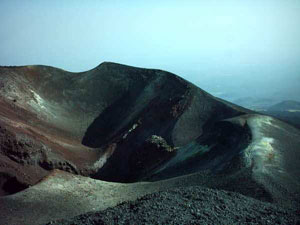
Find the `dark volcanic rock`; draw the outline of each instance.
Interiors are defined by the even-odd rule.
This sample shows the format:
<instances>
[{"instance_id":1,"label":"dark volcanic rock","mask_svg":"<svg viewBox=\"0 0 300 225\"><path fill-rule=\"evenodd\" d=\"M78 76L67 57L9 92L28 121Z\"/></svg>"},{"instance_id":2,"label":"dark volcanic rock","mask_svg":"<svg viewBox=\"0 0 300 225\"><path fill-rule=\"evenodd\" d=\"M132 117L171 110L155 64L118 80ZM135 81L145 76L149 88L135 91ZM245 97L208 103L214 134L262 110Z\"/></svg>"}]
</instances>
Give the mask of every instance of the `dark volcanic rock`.
<instances>
[{"instance_id":1,"label":"dark volcanic rock","mask_svg":"<svg viewBox=\"0 0 300 225\"><path fill-rule=\"evenodd\" d=\"M29 187L28 186L28 185L18 180L18 178L11 175L7 173L1 172L0 175L0 196L13 194L21 191Z\"/></svg>"},{"instance_id":2,"label":"dark volcanic rock","mask_svg":"<svg viewBox=\"0 0 300 225\"><path fill-rule=\"evenodd\" d=\"M135 201L123 203L115 207L107 209L103 211L84 214L71 219L67 219L50 222L47 224L68 225L75 224L79 225L100 224L179 224L248 224L283 224L296 224L300 217L294 212L268 203L264 203L232 192L219 191L195 186L196 187L181 188L153 194L147 195Z\"/></svg>"},{"instance_id":3,"label":"dark volcanic rock","mask_svg":"<svg viewBox=\"0 0 300 225\"><path fill-rule=\"evenodd\" d=\"M136 171L140 171L137 173L141 176L146 175L151 171L160 165L161 165L173 156L175 155L175 151L174 147L170 146L162 137L154 135L153 135L145 141L141 146L139 149L137 149L131 154L129 163L129 167L132 172L133 175L135 170Z\"/></svg>"}]
</instances>

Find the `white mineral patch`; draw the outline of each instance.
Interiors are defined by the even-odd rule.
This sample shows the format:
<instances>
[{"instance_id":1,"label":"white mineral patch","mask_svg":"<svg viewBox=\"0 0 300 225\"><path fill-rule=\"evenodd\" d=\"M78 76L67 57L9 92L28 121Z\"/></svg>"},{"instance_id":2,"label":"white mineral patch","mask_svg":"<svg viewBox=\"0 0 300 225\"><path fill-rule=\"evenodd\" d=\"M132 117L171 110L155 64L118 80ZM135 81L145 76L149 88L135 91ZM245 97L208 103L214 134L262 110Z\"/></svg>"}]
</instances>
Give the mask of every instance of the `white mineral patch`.
<instances>
[{"instance_id":1,"label":"white mineral patch","mask_svg":"<svg viewBox=\"0 0 300 225\"><path fill-rule=\"evenodd\" d=\"M248 124L252 131L252 142L245 151L245 155L244 156L246 164L251 167L258 172L268 173L268 167L276 167L280 162L281 157L280 153L277 149L273 147L276 141L274 138L265 136L263 129L268 131L268 127L277 127L272 122L272 118L267 116L256 116L248 120Z\"/></svg>"},{"instance_id":2,"label":"white mineral patch","mask_svg":"<svg viewBox=\"0 0 300 225\"><path fill-rule=\"evenodd\" d=\"M45 108L45 106L43 104L43 99L36 93L32 90L29 91L33 94L34 97L35 98L30 100L29 104L37 110L40 111L40 110Z\"/></svg>"},{"instance_id":3,"label":"white mineral patch","mask_svg":"<svg viewBox=\"0 0 300 225\"><path fill-rule=\"evenodd\" d=\"M53 113L48 109L46 101L39 95L34 91L32 90L30 90L34 97L34 99L30 100L29 103L34 109L40 112L42 112L48 116L56 118L54 117L56 117L54 113Z\"/></svg>"},{"instance_id":4,"label":"white mineral patch","mask_svg":"<svg viewBox=\"0 0 300 225\"><path fill-rule=\"evenodd\" d=\"M128 131L127 133L123 135L123 139L125 139L129 133L136 129L138 126L139 125L135 123Z\"/></svg>"},{"instance_id":5,"label":"white mineral patch","mask_svg":"<svg viewBox=\"0 0 300 225\"><path fill-rule=\"evenodd\" d=\"M104 155L100 157L100 159L95 162L92 167L92 169L98 169L102 168L105 163L106 163L108 158L109 158L109 154L107 153L104 154Z\"/></svg>"},{"instance_id":6,"label":"white mineral patch","mask_svg":"<svg viewBox=\"0 0 300 225\"><path fill-rule=\"evenodd\" d=\"M37 102L38 106L42 109L46 109L46 107L44 105L44 101L38 94L31 90L32 94L33 92L34 97Z\"/></svg>"}]
</instances>

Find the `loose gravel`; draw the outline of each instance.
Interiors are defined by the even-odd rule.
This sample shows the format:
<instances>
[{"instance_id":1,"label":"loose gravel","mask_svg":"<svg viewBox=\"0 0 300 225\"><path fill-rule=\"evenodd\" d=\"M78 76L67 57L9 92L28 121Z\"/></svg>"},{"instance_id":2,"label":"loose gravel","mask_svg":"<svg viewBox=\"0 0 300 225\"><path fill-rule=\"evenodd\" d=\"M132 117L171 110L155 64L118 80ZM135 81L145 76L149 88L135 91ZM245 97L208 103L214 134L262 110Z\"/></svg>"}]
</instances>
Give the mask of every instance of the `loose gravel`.
<instances>
[{"instance_id":1,"label":"loose gravel","mask_svg":"<svg viewBox=\"0 0 300 225\"><path fill-rule=\"evenodd\" d=\"M232 192L216 190L197 186L190 187L178 188L171 190L149 194L135 201L125 202L115 207L109 208L103 211L84 214L70 219L65 219L51 222L46 225L70 225L72 224L81 225L108 224L106 225L119 224L188 224L253 224L258 224L262 225L269 224L282 224L287 225L300 224L300 216L298 211L290 211L274 204L264 202Z\"/></svg>"}]
</instances>

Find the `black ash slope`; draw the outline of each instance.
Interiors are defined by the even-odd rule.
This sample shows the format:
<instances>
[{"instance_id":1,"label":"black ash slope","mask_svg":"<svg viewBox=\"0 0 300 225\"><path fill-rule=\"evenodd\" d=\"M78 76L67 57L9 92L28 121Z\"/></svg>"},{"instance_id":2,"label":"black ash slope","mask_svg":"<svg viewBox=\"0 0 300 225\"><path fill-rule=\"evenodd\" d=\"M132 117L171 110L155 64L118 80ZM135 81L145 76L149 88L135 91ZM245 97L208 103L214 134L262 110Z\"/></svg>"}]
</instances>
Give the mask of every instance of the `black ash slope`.
<instances>
[{"instance_id":1,"label":"black ash slope","mask_svg":"<svg viewBox=\"0 0 300 225\"><path fill-rule=\"evenodd\" d=\"M123 224L212 224L258 224L262 225L267 224L280 224L284 225L289 224L298 224L300 221L299 213L287 210L278 206L256 200L233 192L221 191L195 186L194 187L178 188L171 190L147 195L135 201L129 202L125 202L115 207L107 209L103 211L84 214L70 219L52 221L46 225L67 225L85 225L104 224L102 225Z\"/></svg>"}]
</instances>

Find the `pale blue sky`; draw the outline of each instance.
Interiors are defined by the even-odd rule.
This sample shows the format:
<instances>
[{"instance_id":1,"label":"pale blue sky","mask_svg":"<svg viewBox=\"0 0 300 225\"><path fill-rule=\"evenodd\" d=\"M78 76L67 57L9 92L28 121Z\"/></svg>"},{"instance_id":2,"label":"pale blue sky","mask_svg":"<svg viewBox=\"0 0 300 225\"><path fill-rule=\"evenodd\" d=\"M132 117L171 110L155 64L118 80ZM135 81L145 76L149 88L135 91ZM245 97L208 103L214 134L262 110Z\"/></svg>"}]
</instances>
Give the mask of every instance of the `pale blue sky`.
<instances>
[{"instance_id":1,"label":"pale blue sky","mask_svg":"<svg viewBox=\"0 0 300 225\"><path fill-rule=\"evenodd\" d=\"M111 61L141 67L164 69L175 73L214 93L231 90L232 86L245 90L247 84L250 92L261 93L266 92L272 95L269 88L283 89L297 96L300 83L300 0L184 0L147 1L137 0L64 0L39 1L35 0L0 0L0 65L17 65L40 64L49 65L75 72L89 70L104 61Z\"/></svg>"}]
</instances>

